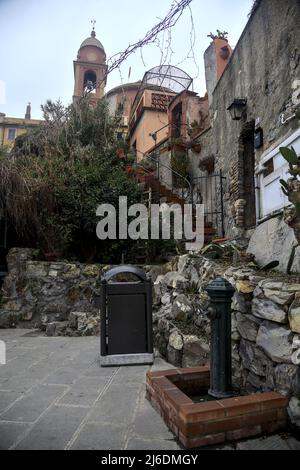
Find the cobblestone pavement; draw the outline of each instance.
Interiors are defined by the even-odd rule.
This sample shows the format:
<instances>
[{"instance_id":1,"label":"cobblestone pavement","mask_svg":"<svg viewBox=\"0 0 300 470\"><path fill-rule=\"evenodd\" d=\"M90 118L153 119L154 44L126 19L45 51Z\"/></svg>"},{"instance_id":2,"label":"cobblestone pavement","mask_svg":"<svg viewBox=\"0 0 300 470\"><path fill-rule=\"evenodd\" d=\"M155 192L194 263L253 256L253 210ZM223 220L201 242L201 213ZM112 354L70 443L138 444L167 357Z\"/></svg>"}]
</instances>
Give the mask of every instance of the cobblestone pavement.
<instances>
[{"instance_id":1,"label":"cobblestone pavement","mask_svg":"<svg viewBox=\"0 0 300 470\"><path fill-rule=\"evenodd\" d=\"M100 368L98 360L99 338L49 338L30 330L19 330L0 330L0 339L6 343L7 355L7 365L0 365L0 449L24 449L29 450L50 449L140 450L177 450L181 448L174 436L166 427L161 419L145 399L145 374L149 367L143 366ZM237 444L236 449L300 449L300 443L291 437L272 436L265 439L257 439ZM170 368L164 361L158 358L151 369L155 370ZM234 447L228 445L223 448L230 450Z\"/></svg>"}]
</instances>

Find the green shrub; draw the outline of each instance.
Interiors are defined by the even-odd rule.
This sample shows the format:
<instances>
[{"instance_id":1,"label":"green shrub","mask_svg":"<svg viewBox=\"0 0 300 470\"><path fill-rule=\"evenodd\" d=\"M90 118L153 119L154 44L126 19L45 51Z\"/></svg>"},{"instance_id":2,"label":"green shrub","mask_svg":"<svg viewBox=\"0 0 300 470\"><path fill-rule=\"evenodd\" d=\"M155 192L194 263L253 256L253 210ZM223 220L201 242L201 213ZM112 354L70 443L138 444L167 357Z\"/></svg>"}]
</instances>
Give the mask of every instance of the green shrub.
<instances>
[{"instance_id":1,"label":"green shrub","mask_svg":"<svg viewBox=\"0 0 300 470\"><path fill-rule=\"evenodd\" d=\"M84 258L95 257L97 250L104 258L105 250L109 250L109 243L99 242L96 237L96 209L100 204L109 203L118 207L119 196L127 196L129 205L140 200L140 191L135 181L129 177L124 169L125 163L117 157L118 142L116 134L119 121L118 116L113 117L109 115L107 105L104 100L98 102L95 108L90 107L89 98L85 97L68 107L64 107L59 101L55 103L48 101L43 108L45 122L32 131L16 140L14 148L9 156L0 159L0 208L4 206L22 241L30 240L32 245L46 253L53 251L64 253L81 253Z\"/></svg>"}]
</instances>

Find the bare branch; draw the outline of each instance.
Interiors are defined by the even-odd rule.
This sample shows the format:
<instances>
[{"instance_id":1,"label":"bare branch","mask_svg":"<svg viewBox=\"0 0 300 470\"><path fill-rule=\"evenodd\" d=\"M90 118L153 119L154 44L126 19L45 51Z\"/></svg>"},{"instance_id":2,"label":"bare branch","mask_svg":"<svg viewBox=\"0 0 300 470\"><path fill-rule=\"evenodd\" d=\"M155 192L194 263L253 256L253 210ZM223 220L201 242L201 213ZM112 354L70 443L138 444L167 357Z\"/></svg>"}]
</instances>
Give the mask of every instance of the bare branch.
<instances>
[{"instance_id":1,"label":"bare branch","mask_svg":"<svg viewBox=\"0 0 300 470\"><path fill-rule=\"evenodd\" d=\"M145 46L157 42L158 36L160 33L170 29L170 28L174 27L182 15L184 10L190 5L193 0L179 0L173 2L170 10L164 19L160 20L152 29L147 32L143 39L140 40L135 43L128 46L126 50L113 55L108 61L109 64L107 72L100 84L104 82L108 75L114 70L120 67L121 64L133 53Z\"/></svg>"}]
</instances>

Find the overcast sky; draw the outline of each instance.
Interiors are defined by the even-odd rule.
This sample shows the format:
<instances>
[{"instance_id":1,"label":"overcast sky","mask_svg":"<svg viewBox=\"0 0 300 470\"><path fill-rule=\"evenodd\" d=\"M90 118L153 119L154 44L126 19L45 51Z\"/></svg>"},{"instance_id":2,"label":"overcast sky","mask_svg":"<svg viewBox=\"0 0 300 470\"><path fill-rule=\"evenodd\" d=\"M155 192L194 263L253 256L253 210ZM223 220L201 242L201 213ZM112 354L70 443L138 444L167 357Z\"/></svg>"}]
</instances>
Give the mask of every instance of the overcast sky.
<instances>
[{"instance_id":1,"label":"overcast sky","mask_svg":"<svg viewBox=\"0 0 300 470\"><path fill-rule=\"evenodd\" d=\"M41 118L40 105L48 99L56 100L60 98L65 105L72 100L74 82L73 65L81 42L91 34L91 18L96 18L96 35L104 46L108 57L125 49L128 45L142 38L149 29L167 14L172 0L0 0L0 111L11 117L23 117L27 102L32 101L32 118ZM171 61L173 65L178 65L194 78L194 90L201 94L205 92L203 53L211 41L206 35L219 29L229 31L229 43L234 46L244 28L253 0L193 0L191 6L194 21L196 37L194 49L197 66L192 58L187 58L190 47L191 20L189 9L185 12L172 32L172 49L174 53ZM161 53L157 46L152 45L143 48L143 59L140 53L133 54L123 65L120 71L113 72L108 78L107 90L121 83L131 82L141 79L146 71L160 63ZM5 97L3 91L3 81L5 85Z\"/></svg>"}]
</instances>

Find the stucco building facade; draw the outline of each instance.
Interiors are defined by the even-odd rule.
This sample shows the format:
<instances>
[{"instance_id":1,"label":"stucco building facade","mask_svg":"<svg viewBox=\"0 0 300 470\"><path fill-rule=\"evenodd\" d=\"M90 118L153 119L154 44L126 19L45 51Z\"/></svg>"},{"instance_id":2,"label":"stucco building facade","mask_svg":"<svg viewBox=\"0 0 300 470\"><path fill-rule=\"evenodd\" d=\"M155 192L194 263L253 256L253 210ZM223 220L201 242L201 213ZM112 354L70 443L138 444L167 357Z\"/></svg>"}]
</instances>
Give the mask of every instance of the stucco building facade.
<instances>
[{"instance_id":1,"label":"stucco building facade","mask_svg":"<svg viewBox=\"0 0 300 470\"><path fill-rule=\"evenodd\" d=\"M24 118L19 118L7 117L4 113L0 113L0 146L4 146L8 148L12 147L16 138L25 133L30 129L35 127L39 125L43 121L39 120L31 119L31 107L28 103L26 110Z\"/></svg>"},{"instance_id":2,"label":"stucco building facade","mask_svg":"<svg viewBox=\"0 0 300 470\"><path fill-rule=\"evenodd\" d=\"M116 87L110 90L106 93L105 98L107 101L109 109L109 112L113 115L119 112L121 117L120 127L118 130L119 138L126 139L128 134L129 128L129 120L132 107L136 96L142 81L137 81L139 82L124 84Z\"/></svg>"}]
</instances>

